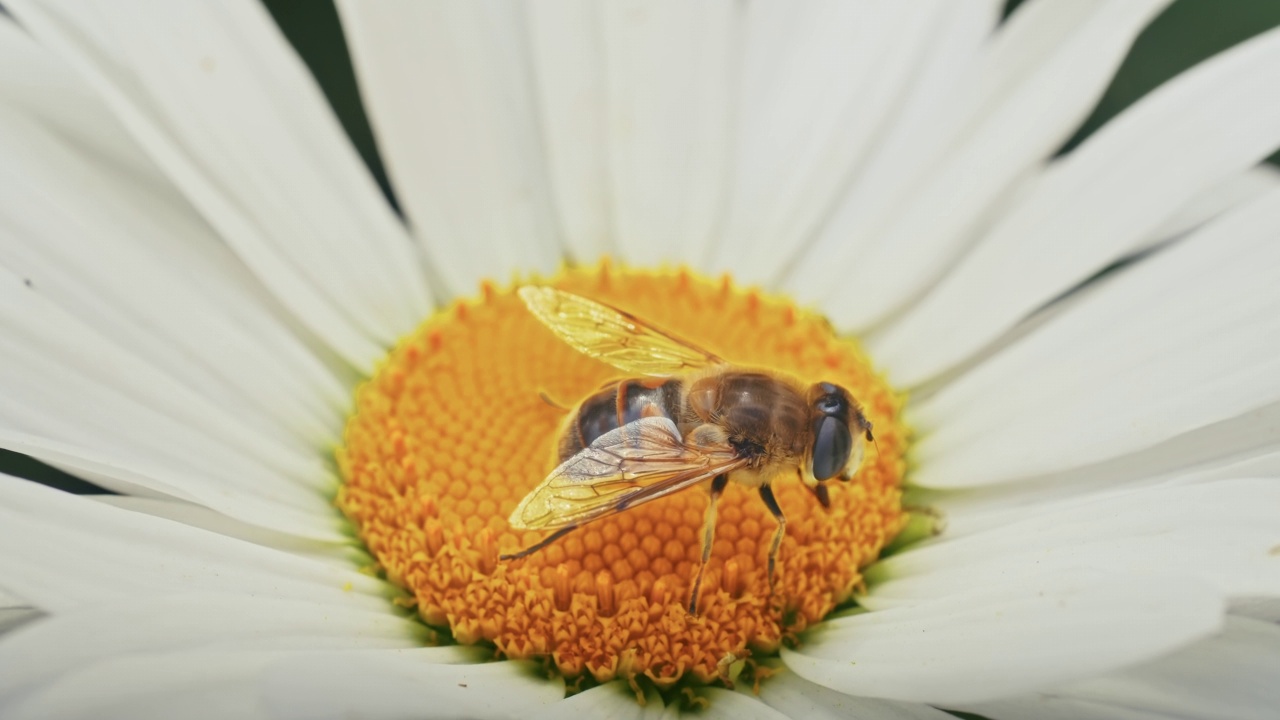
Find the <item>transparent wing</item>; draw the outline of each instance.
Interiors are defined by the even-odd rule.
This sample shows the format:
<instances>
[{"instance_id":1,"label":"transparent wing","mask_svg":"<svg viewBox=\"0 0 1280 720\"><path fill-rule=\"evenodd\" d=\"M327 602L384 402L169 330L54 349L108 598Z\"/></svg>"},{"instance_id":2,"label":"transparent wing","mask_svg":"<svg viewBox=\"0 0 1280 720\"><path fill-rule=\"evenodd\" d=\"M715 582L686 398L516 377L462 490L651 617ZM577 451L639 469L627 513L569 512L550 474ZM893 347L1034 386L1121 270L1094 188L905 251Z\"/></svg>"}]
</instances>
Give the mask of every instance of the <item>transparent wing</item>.
<instances>
[{"instance_id":1,"label":"transparent wing","mask_svg":"<svg viewBox=\"0 0 1280 720\"><path fill-rule=\"evenodd\" d=\"M582 523L668 495L743 466L745 462L730 446L692 447L683 442L675 425L666 417L651 417L638 420L602 435L588 447L560 465L522 501L509 518L511 526L518 529L552 529Z\"/></svg>"},{"instance_id":2,"label":"transparent wing","mask_svg":"<svg viewBox=\"0 0 1280 720\"><path fill-rule=\"evenodd\" d=\"M519 289L519 294L531 312L565 342L579 351L629 373L661 377L668 377L696 369L725 363L724 359L656 328L621 310L566 292L548 287L526 286Z\"/></svg>"}]
</instances>

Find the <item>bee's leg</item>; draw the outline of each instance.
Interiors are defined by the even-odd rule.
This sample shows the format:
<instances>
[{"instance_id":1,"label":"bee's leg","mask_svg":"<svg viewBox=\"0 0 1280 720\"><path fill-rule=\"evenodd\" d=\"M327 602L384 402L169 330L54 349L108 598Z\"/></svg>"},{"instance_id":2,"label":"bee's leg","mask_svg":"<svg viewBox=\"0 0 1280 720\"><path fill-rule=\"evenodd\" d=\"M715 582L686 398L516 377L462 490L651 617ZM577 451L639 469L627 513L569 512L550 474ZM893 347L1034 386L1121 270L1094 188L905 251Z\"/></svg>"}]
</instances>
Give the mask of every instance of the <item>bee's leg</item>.
<instances>
[{"instance_id":1,"label":"bee's leg","mask_svg":"<svg viewBox=\"0 0 1280 720\"><path fill-rule=\"evenodd\" d=\"M776 560L780 545L785 533L786 519L769 485L765 484L760 487L760 495L765 504L778 523L772 540L768 557L768 578L771 595L774 589L776 572Z\"/></svg>"},{"instance_id":2,"label":"bee's leg","mask_svg":"<svg viewBox=\"0 0 1280 720\"><path fill-rule=\"evenodd\" d=\"M547 405L563 412L570 412L572 408L565 406L554 399L544 390L539 390L538 393L539 398Z\"/></svg>"},{"instance_id":3,"label":"bee's leg","mask_svg":"<svg viewBox=\"0 0 1280 720\"><path fill-rule=\"evenodd\" d=\"M813 487L812 491L824 509L830 509L831 505L830 497L828 488L824 483L820 483Z\"/></svg>"},{"instance_id":4,"label":"bee's leg","mask_svg":"<svg viewBox=\"0 0 1280 720\"><path fill-rule=\"evenodd\" d=\"M811 482L807 481L805 475L797 468L796 476L798 481L808 489L825 509L829 510L831 506L829 492L824 483L810 477Z\"/></svg>"},{"instance_id":5,"label":"bee's leg","mask_svg":"<svg viewBox=\"0 0 1280 720\"><path fill-rule=\"evenodd\" d=\"M692 586L692 591L689 603L689 612L692 616L697 614L697 608L703 574L711 553L713 544L716 520L716 504L719 497L727 486L728 478L727 474L721 474L714 478L711 485L709 503L704 518L702 555L700 564Z\"/></svg>"},{"instance_id":6,"label":"bee's leg","mask_svg":"<svg viewBox=\"0 0 1280 720\"><path fill-rule=\"evenodd\" d=\"M576 523L559 529L540 541L529 547L512 554L503 554L499 556L499 560L513 560L522 558L534 553L544 548L563 537L572 531L577 529L580 526Z\"/></svg>"}]
</instances>

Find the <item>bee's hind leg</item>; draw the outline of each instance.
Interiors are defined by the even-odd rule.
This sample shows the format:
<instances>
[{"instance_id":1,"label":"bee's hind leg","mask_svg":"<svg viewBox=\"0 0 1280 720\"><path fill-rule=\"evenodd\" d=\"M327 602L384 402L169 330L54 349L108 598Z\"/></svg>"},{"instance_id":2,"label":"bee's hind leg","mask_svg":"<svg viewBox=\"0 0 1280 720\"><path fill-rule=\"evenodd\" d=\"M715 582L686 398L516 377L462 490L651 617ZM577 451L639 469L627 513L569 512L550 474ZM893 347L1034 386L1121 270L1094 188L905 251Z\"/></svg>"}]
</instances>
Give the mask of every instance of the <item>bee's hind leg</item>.
<instances>
[{"instance_id":1,"label":"bee's hind leg","mask_svg":"<svg viewBox=\"0 0 1280 720\"><path fill-rule=\"evenodd\" d=\"M721 474L714 478L711 485L709 503L704 518L702 555L700 564L692 586L692 590L689 602L689 611L690 615L696 615L703 574L711 553L714 539L716 516L716 504L719 497L727 486L728 478L727 474Z\"/></svg>"},{"instance_id":2,"label":"bee's hind leg","mask_svg":"<svg viewBox=\"0 0 1280 720\"><path fill-rule=\"evenodd\" d=\"M512 554L503 554L499 556L499 560L513 560L522 558L532 554L546 547L579 527L577 523L560 528L550 535L540 541L529 547Z\"/></svg>"},{"instance_id":3,"label":"bee's hind leg","mask_svg":"<svg viewBox=\"0 0 1280 720\"><path fill-rule=\"evenodd\" d=\"M786 519L769 485L765 484L760 487L760 496L778 524L771 542L768 558L768 579L771 596L774 590L776 573L776 560L781 543L785 533Z\"/></svg>"}]
</instances>

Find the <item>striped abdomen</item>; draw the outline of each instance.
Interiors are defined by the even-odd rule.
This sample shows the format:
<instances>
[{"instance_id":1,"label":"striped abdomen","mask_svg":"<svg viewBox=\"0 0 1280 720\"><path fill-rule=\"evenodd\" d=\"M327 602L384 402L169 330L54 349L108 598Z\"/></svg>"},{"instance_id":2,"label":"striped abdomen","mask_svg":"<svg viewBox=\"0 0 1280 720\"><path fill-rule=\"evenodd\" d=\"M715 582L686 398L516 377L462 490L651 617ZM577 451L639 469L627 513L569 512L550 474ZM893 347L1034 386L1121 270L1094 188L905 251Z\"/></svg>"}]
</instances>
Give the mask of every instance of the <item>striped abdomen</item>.
<instances>
[{"instance_id":1,"label":"striped abdomen","mask_svg":"<svg viewBox=\"0 0 1280 720\"><path fill-rule=\"evenodd\" d=\"M680 415L682 381L678 379L630 378L610 383L582 402L568 422L559 447L559 458L561 462L575 455L603 434L641 418L647 407L652 406L659 414L677 422Z\"/></svg>"}]
</instances>

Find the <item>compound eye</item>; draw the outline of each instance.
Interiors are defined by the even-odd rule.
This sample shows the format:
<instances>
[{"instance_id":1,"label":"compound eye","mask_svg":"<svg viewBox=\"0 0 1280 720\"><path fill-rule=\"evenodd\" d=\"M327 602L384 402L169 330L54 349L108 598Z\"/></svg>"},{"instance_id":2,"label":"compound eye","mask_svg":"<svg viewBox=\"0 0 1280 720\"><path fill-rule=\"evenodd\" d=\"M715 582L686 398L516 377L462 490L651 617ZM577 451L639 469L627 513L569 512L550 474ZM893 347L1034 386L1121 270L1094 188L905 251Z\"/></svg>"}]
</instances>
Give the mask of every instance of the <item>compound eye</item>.
<instances>
[{"instance_id":1,"label":"compound eye","mask_svg":"<svg viewBox=\"0 0 1280 720\"><path fill-rule=\"evenodd\" d=\"M850 403L847 397L847 393L834 384L826 382L820 382L810 388L810 397L815 411L821 415L833 416L847 420L850 414Z\"/></svg>"},{"instance_id":2,"label":"compound eye","mask_svg":"<svg viewBox=\"0 0 1280 720\"><path fill-rule=\"evenodd\" d=\"M851 432L847 424L842 420L835 417L825 416L814 421L814 443L812 455L812 466L813 476L818 480L826 480L839 474L848 464L853 444Z\"/></svg>"}]
</instances>

